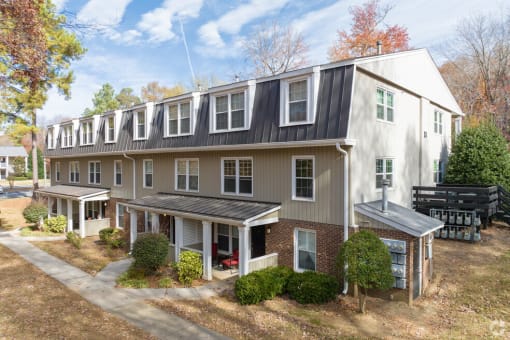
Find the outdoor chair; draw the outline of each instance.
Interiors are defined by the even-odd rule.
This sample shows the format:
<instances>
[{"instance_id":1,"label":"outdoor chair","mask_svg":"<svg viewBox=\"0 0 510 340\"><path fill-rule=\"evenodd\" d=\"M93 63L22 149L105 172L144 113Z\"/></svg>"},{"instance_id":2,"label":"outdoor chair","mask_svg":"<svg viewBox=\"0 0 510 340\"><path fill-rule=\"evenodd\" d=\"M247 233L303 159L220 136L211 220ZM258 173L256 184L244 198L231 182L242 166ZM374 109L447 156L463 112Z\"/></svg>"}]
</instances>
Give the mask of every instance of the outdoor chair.
<instances>
[{"instance_id":1,"label":"outdoor chair","mask_svg":"<svg viewBox=\"0 0 510 340\"><path fill-rule=\"evenodd\" d=\"M223 268L229 268L231 271L233 267L238 267L239 263L239 251L237 248L229 258L222 261Z\"/></svg>"}]
</instances>

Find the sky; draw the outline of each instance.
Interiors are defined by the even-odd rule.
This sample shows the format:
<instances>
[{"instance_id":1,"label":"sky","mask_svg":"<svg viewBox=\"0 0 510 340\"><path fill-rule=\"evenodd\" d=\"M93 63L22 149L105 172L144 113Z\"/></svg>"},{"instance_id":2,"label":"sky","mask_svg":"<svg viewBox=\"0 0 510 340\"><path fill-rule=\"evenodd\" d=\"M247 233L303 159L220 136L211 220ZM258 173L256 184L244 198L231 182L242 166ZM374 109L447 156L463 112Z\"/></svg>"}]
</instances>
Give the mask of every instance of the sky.
<instances>
[{"instance_id":1,"label":"sky","mask_svg":"<svg viewBox=\"0 0 510 340\"><path fill-rule=\"evenodd\" d=\"M158 81L161 85L170 86L181 84L189 88L192 86L192 73L186 53L187 44L193 72L198 77L212 77L227 83L232 82L237 74L242 79L250 78L251 71L249 62L243 54L243 42L255 30L265 24L275 21L282 25L288 25L302 34L309 47L307 58L311 65L327 63L327 51L335 40L338 30L349 30L351 23L350 7L363 4L365 0L243 0L222 1L216 0L53 0L59 11L78 23L95 28L78 32L79 38L87 51L81 59L72 63L75 80L71 87L72 96L68 101L54 90L50 90L47 102L39 113L39 121L45 125L64 118L80 117L86 107L91 107L93 94L107 81L118 91L125 87L131 87L139 96L141 87L152 81ZM456 26L461 19L475 15L500 12L505 6L505 0L381 0L382 4L391 4L393 8L386 18L385 23L391 25L397 24L407 27L410 38L410 45L414 48L428 48L438 64L443 62L439 47L454 36Z\"/></svg>"}]
</instances>

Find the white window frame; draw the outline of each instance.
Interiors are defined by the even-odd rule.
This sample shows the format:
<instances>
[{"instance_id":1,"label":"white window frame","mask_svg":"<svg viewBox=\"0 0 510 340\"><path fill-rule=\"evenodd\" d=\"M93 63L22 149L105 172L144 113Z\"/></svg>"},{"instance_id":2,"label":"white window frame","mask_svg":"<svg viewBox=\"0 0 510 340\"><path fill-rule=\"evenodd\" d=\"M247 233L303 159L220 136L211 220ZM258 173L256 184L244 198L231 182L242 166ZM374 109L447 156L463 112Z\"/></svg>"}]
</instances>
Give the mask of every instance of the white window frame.
<instances>
[{"instance_id":1,"label":"white window frame","mask_svg":"<svg viewBox=\"0 0 510 340\"><path fill-rule=\"evenodd\" d=\"M292 156L292 176L291 174L292 182L292 200L301 201L305 201L314 202L315 200L315 191L316 187L315 178L315 156L311 155L295 155L297 156ZM302 197L298 197L296 194L296 161L299 160L312 160L313 168L313 183L312 198Z\"/></svg>"},{"instance_id":2,"label":"white window frame","mask_svg":"<svg viewBox=\"0 0 510 340\"><path fill-rule=\"evenodd\" d=\"M55 180L56 182L60 182L61 180L61 169L60 162L56 162L55 165Z\"/></svg>"},{"instance_id":3,"label":"white window frame","mask_svg":"<svg viewBox=\"0 0 510 340\"><path fill-rule=\"evenodd\" d=\"M114 160L113 183L113 185L117 187L121 187L123 184L123 167L122 160ZM120 168L120 183L117 183L117 170L119 170ZM120 163L120 167L119 165Z\"/></svg>"},{"instance_id":4,"label":"white window frame","mask_svg":"<svg viewBox=\"0 0 510 340\"><path fill-rule=\"evenodd\" d=\"M68 148L73 147L73 143L74 135L73 137L74 132L74 128L72 124L70 124L62 127L61 142L61 148Z\"/></svg>"},{"instance_id":5,"label":"white window frame","mask_svg":"<svg viewBox=\"0 0 510 340\"><path fill-rule=\"evenodd\" d=\"M148 211L144 211L144 228L146 233L152 233L152 214Z\"/></svg>"},{"instance_id":6,"label":"white window frame","mask_svg":"<svg viewBox=\"0 0 510 340\"><path fill-rule=\"evenodd\" d=\"M443 116L444 116L443 112L438 110L434 110L434 133L438 135L443 135L444 131L444 127Z\"/></svg>"},{"instance_id":7,"label":"white window frame","mask_svg":"<svg viewBox=\"0 0 510 340\"><path fill-rule=\"evenodd\" d=\"M115 223L116 228L123 230L125 226L121 227L120 226L119 220L120 222L119 215L119 211L124 210L124 213L126 212L125 210L125 206L119 203L116 203L116 225ZM123 215L124 218L124 214Z\"/></svg>"},{"instance_id":8,"label":"white window frame","mask_svg":"<svg viewBox=\"0 0 510 340\"><path fill-rule=\"evenodd\" d=\"M391 174L392 176L391 184L388 187L389 191L396 187L395 186L395 166L396 162L395 157L376 157L375 168L375 187L377 191L382 191L382 185L381 188L377 188L377 175L383 175L383 179L386 179L387 174ZM377 172L377 160L381 160L379 159L383 160L383 172L381 173ZM387 169L386 161L391 159L392 163L392 172L388 173L386 167Z\"/></svg>"},{"instance_id":9,"label":"white window frame","mask_svg":"<svg viewBox=\"0 0 510 340\"><path fill-rule=\"evenodd\" d=\"M84 146L87 145L93 145L94 143L94 121L92 120L88 120L86 121L82 121L80 125L80 145Z\"/></svg>"},{"instance_id":10,"label":"white window frame","mask_svg":"<svg viewBox=\"0 0 510 340\"><path fill-rule=\"evenodd\" d=\"M193 128L194 124L193 120L194 112L193 101L191 98L190 100L182 101L171 103L165 104L165 137L187 136L193 134ZM185 118L182 117L181 106L184 104L189 104L189 118L188 116L189 122L189 132L182 133L181 129L182 127L181 124L181 120ZM177 106L177 133L170 133L170 123L169 125L170 117L170 106Z\"/></svg>"},{"instance_id":11,"label":"white window frame","mask_svg":"<svg viewBox=\"0 0 510 340\"><path fill-rule=\"evenodd\" d=\"M316 110L320 79L320 67L314 67L311 69L294 71L286 78L280 79L280 126L289 126L313 124L315 123L316 115ZM300 81L305 80L307 81L307 106L306 120L303 121L291 122L289 118L289 84Z\"/></svg>"},{"instance_id":12,"label":"white window frame","mask_svg":"<svg viewBox=\"0 0 510 340\"><path fill-rule=\"evenodd\" d=\"M105 143L115 143L116 127L115 128L116 120L115 122L116 118L115 115L109 115L105 117L105 128L104 133L105 133L104 137ZM113 131L113 137L111 140L110 137L110 131ZM110 121L111 118L113 121L113 126L111 126Z\"/></svg>"},{"instance_id":13,"label":"white window frame","mask_svg":"<svg viewBox=\"0 0 510 340\"><path fill-rule=\"evenodd\" d=\"M175 165L175 174L174 183L175 191L192 192L199 192L200 186L200 163L198 158L177 158L174 163ZM198 186L197 190L192 190L189 188L190 166L190 161L196 161L198 164ZM184 189L179 189L178 186L178 162L180 161L185 161L186 163L186 188Z\"/></svg>"},{"instance_id":14,"label":"white window frame","mask_svg":"<svg viewBox=\"0 0 510 340\"><path fill-rule=\"evenodd\" d=\"M143 188L150 189L152 189L154 185L154 163L152 159L144 159L142 163L143 171ZM149 163L147 162L151 162L152 166L151 165L152 171L150 174L151 176L151 182L152 180L151 186L147 186L146 183L146 175L149 173L146 173L146 163Z\"/></svg>"},{"instance_id":15,"label":"white window frame","mask_svg":"<svg viewBox=\"0 0 510 340\"><path fill-rule=\"evenodd\" d=\"M211 95L211 113L210 117L211 121L212 133L217 133L235 131L241 131L249 129L249 103L248 88L240 89L233 90L229 92L224 92ZM232 95L238 94L243 92L244 102L244 126L236 128L232 128L232 112L231 99ZM223 97L227 96L227 129L218 129L216 126L216 97Z\"/></svg>"},{"instance_id":16,"label":"white window frame","mask_svg":"<svg viewBox=\"0 0 510 340\"><path fill-rule=\"evenodd\" d=\"M95 160L88 162L88 184L95 185L100 185L101 183L101 161ZM90 166L91 168L91 164L94 164L93 179L95 180L91 181L90 179L91 173L92 175L91 171ZM96 180L96 177L98 173L99 175L99 181ZM99 172L97 166L99 163Z\"/></svg>"},{"instance_id":17,"label":"white window frame","mask_svg":"<svg viewBox=\"0 0 510 340\"><path fill-rule=\"evenodd\" d=\"M237 236L238 237L234 237L233 229L238 229L238 228L234 226L225 224L223 223L218 223L216 226L216 237L220 236L219 229L219 225L221 224L225 225L229 227L228 229L229 231L228 235L222 234L220 235L224 236L228 236L228 247L229 249L227 251L219 249L219 245L217 250L219 254L227 255L228 254L233 254L234 249L233 248L233 238L237 238L238 240L238 246L240 249L239 236L239 232Z\"/></svg>"},{"instance_id":18,"label":"white window frame","mask_svg":"<svg viewBox=\"0 0 510 340\"><path fill-rule=\"evenodd\" d=\"M221 194L224 195L238 196L253 197L254 193L254 164L253 157L221 157ZM242 160L250 160L252 167L251 172L252 173L251 180L252 178L251 185L251 194L241 193L239 191L240 174L239 161ZM236 164L236 171L235 175L236 179L236 193L230 192L224 192L224 160L235 160Z\"/></svg>"},{"instance_id":19,"label":"white window frame","mask_svg":"<svg viewBox=\"0 0 510 340\"><path fill-rule=\"evenodd\" d=\"M308 270L306 269L300 268L299 265L299 243L298 239L299 231L308 233L312 233L315 234L315 267L313 271L317 271L317 232L314 230L307 229L301 228L294 228L294 271L299 272L303 272Z\"/></svg>"},{"instance_id":20,"label":"white window frame","mask_svg":"<svg viewBox=\"0 0 510 340\"><path fill-rule=\"evenodd\" d=\"M395 124L396 112L396 92L381 86L377 86L376 91L376 103L375 116L377 121L391 124ZM380 119L377 115L377 109L378 105L382 105L384 110L384 117ZM383 96L383 104L379 104L377 101L377 91L379 90L383 91L384 95ZM389 107L387 103L387 96L389 92L392 95L393 99L393 106ZM392 120L388 120L388 108L391 108L393 111L393 115Z\"/></svg>"},{"instance_id":21,"label":"white window frame","mask_svg":"<svg viewBox=\"0 0 510 340\"><path fill-rule=\"evenodd\" d=\"M143 109L145 110L140 110L134 111L133 128L134 131L133 136L134 136L134 140L147 140L148 138L147 133L148 135L148 133L147 110ZM142 137L139 136L138 131L139 122L138 122L140 113L141 114L143 114L144 118L144 136Z\"/></svg>"},{"instance_id":22,"label":"white window frame","mask_svg":"<svg viewBox=\"0 0 510 340\"><path fill-rule=\"evenodd\" d=\"M55 143L54 136L55 130L53 127L49 127L51 128L48 128L47 138L48 144L48 149L55 149Z\"/></svg>"},{"instance_id":23,"label":"white window frame","mask_svg":"<svg viewBox=\"0 0 510 340\"><path fill-rule=\"evenodd\" d=\"M443 183L444 179L444 164L443 160L439 159L435 159L433 162L433 182L435 183L439 183L439 184ZM441 178L438 177L440 176ZM437 168L436 166L437 164Z\"/></svg>"},{"instance_id":24,"label":"white window frame","mask_svg":"<svg viewBox=\"0 0 510 340\"><path fill-rule=\"evenodd\" d=\"M69 183L80 183L81 178L80 177L80 166L79 161L73 161L69 162ZM75 180L73 182L72 178L71 173L73 173L73 167L75 167ZM78 180L76 180L76 177L78 177ZM78 176L76 176L77 173Z\"/></svg>"}]
</instances>

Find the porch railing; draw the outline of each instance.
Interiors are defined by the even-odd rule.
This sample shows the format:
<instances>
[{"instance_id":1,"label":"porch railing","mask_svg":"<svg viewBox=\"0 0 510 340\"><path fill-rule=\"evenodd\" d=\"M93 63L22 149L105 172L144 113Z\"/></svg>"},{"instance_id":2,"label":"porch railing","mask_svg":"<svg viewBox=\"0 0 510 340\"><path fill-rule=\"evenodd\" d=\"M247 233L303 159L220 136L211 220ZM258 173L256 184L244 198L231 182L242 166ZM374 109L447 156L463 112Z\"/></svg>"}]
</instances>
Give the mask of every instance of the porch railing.
<instances>
[{"instance_id":1,"label":"porch railing","mask_svg":"<svg viewBox=\"0 0 510 340\"><path fill-rule=\"evenodd\" d=\"M249 260L248 271L251 272L263 269L269 267L278 265L278 253L274 253L270 254L255 258Z\"/></svg>"},{"instance_id":2,"label":"porch railing","mask_svg":"<svg viewBox=\"0 0 510 340\"><path fill-rule=\"evenodd\" d=\"M110 218L102 218L104 219L86 220L85 221L85 230L86 236L98 235L100 230L106 228L110 227Z\"/></svg>"}]
</instances>

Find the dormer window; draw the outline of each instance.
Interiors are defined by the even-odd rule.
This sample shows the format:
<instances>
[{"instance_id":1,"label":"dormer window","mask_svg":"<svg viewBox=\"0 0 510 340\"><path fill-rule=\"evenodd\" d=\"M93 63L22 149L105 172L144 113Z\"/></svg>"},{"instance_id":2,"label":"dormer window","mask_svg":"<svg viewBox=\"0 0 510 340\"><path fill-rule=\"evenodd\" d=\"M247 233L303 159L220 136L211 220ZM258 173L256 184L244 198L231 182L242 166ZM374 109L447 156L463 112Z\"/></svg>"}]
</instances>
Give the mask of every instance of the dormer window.
<instances>
[{"instance_id":1,"label":"dormer window","mask_svg":"<svg viewBox=\"0 0 510 340\"><path fill-rule=\"evenodd\" d=\"M54 128L52 127L53 128L48 128L47 139L48 150L49 149L53 149L55 148L54 139Z\"/></svg>"},{"instance_id":2,"label":"dormer window","mask_svg":"<svg viewBox=\"0 0 510 340\"><path fill-rule=\"evenodd\" d=\"M187 102L178 103L174 104L170 104L166 106L166 118L167 122L166 129L166 136L172 136L187 135L191 133L191 101Z\"/></svg>"},{"instance_id":3,"label":"dormer window","mask_svg":"<svg viewBox=\"0 0 510 340\"><path fill-rule=\"evenodd\" d=\"M146 113L146 111L139 111L134 113L134 139L137 140L142 140L147 138Z\"/></svg>"},{"instance_id":4,"label":"dormer window","mask_svg":"<svg viewBox=\"0 0 510 340\"><path fill-rule=\"evenodd\" d=\"M115 142L115 116L111 115L112 116L107 116L105 122L105 142Z\"/></svg>"},{"instance_id":5,"label":"dormer window","mask_svg":"<svg viewBox=\"0 0 510 340\"><path fill-rule=\"evenodd\" d=\"M81 123L81 139L80 144L83 145L88 145L93 144L93 122L91 119L90 121L86 121Z\"/></svg>"},{"instance_id":6,"label":"dormer window","mask_svg":"<svg viewBox=\"0 0 510 340\"><path fill-rule=\"evenodd\" d=\"M306 79L293 82L289 82L288 87L288 119L289 123L306 122L307 120L307 103L308 97L307 92L307 79Z\"/></svg>"},{"instance_id":7,"label":"dormer window","mask_svg":"<svg viewBox=\"0 0 510 340\"><path fill-rule=\"evenodd\" d=\"M305 74L298 74L291 78L285 78L280 80L280 110L281 114L280 121L280 126L286 126L306 124L313 124L315 120L315 115L320 73L317 67Z\"/></svg>"},{"instance_id":8,"label":"dormer window","mask_svg":"<svg viewBox=\"0 0 510 340\"><path fill-rule=\"evenodd\" d=\"M73 145L73 126L71 125L67 125L62 128L61 143L61 147L65 148L68 147L72 147Z\"/></svg>"},{"instance_id":9,"label":"dormer window","mask_svg":"<svg viewBox=\"0 0 510 340\"><path fill-rule=\"evenodd\" d=\"M217 94L211 94L210 113L210 119L211 123L210 128L212 133L219 132L236 131L248 129L251 117L253 106L255 90L255 81L252 80L244 82L241 86L239 84L231 85L222 91L220 89Z\"/></svg>"}]
</instances>

